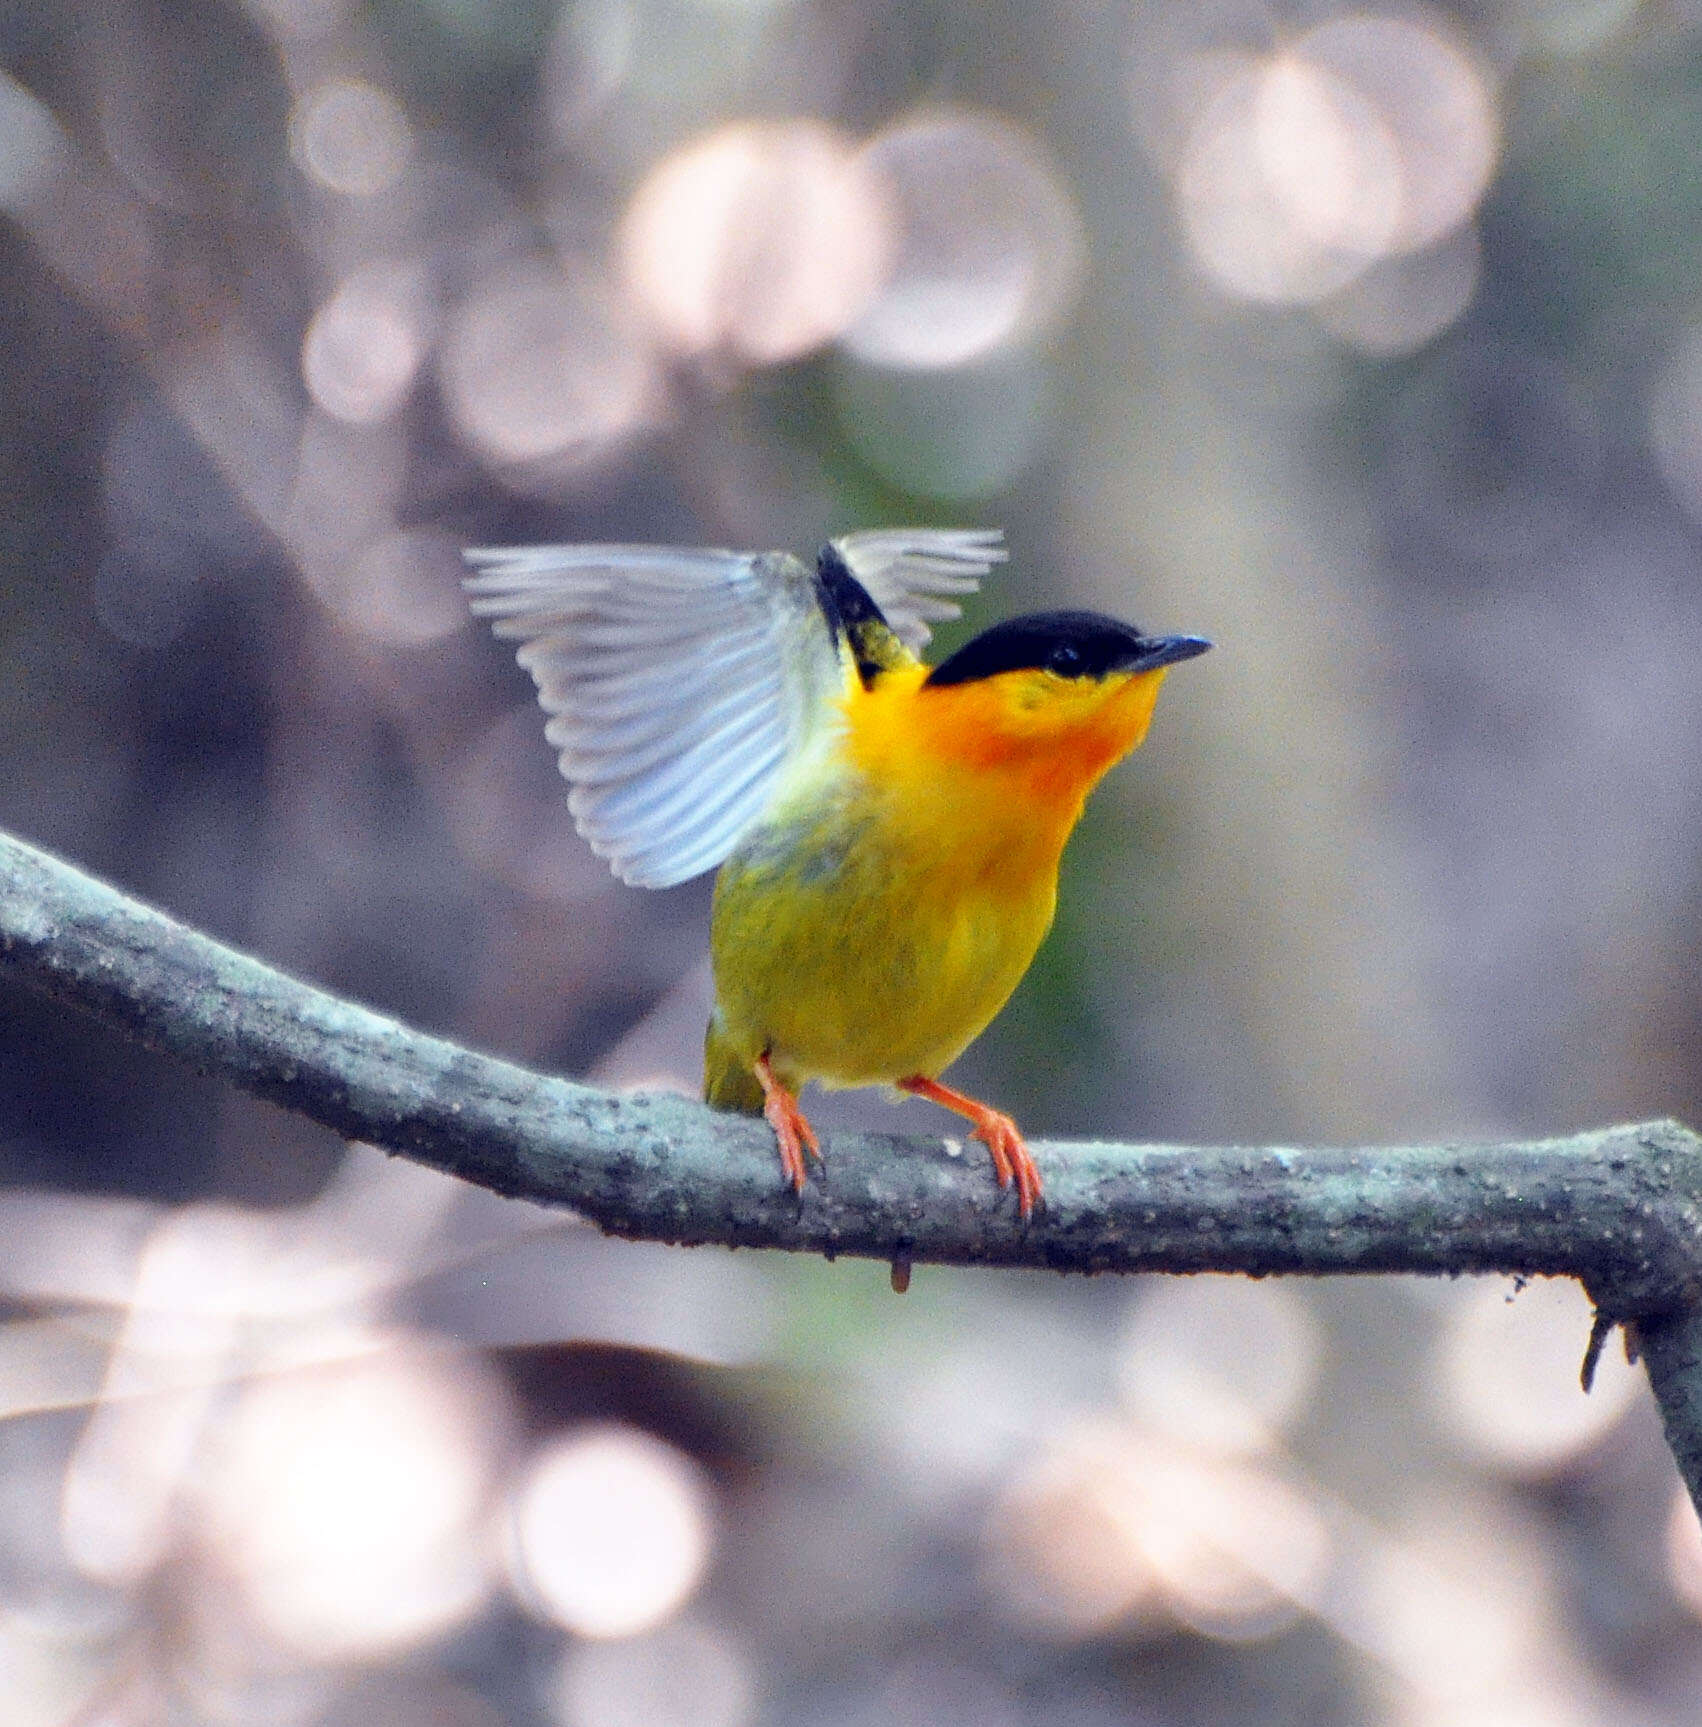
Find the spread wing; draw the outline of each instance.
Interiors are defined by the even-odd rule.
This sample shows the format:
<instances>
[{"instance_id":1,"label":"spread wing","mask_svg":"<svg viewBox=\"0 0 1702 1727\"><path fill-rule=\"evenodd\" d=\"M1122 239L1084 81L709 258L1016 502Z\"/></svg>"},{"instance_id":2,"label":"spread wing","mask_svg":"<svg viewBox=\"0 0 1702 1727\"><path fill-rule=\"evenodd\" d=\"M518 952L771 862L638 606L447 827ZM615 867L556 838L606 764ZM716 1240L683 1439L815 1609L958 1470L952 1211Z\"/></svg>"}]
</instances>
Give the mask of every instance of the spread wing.
<instances>
[{"instance_id":1,"label":"spread wing","mask_svg":"<svg viewBox=\"0 0 1702 1727\"><path fill-rule=\"evenodd\" d=\"M931 637L930 623L956 619L962 611L955 598L973 593L992 567L1007 560L1002 531L995 529L894 528L857 531L832 542L851 571L881 609L894 633L913 651L920 653Z\"/></svg>"},{"instance_id":2,"label":"spread wing","mask_svg":"<svg viewBox=\"0 0 1702 1727\"><path fill-rule=\"evenodd\" d=\"M810 735L842 686L843 672L808 568L787 554L631 545L566 545L467 551L466 558L481 573L466 582L474 614L492 619L496 635L522 643L516 658L535 680L578 829L622 880L657 888L688 880L720 863L764 805L784 762Z\"/></svg>"}]
</instances>

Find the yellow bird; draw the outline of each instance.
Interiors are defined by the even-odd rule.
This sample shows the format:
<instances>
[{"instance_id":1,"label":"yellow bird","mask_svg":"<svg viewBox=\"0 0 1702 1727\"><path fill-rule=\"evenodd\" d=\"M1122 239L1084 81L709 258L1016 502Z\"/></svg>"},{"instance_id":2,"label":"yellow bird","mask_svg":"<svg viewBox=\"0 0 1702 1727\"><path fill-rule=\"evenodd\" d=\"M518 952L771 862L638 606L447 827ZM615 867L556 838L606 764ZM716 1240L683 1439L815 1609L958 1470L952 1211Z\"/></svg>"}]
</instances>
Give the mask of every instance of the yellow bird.
<instances>
[{"instance_id":1,"label":"yellow bird","mask_svg":"<svg viewBox=\"0 0 1702 1727\"><path fill-rule=\"evenodd\" d=\"M704 1096L714 1108L764 1115L775 1132L786 1177L800 1193L818 1141L797 1100L802 1085L893 1086L966 1116L1026 1219L1041 1194L1041 1177L1013 1119L944 1085L939 1076L991 1022L1028 968L1052 921L1061 853L1096 782L1144 739L1166 669L1210 647L1196 635L1153 636L1091 611L1044 611L995 625L932 669L920 659L932 621L959 616L958 600L1007 555L997 530L888 529L850 533L823 548L813 569L790 554L630 545L574 545L468 551L470 600L534 678L579 830L623 881L654 888L679 883L719 865L711 919L715 1003L706 1038Z\"/></svg>"}]
</instances>

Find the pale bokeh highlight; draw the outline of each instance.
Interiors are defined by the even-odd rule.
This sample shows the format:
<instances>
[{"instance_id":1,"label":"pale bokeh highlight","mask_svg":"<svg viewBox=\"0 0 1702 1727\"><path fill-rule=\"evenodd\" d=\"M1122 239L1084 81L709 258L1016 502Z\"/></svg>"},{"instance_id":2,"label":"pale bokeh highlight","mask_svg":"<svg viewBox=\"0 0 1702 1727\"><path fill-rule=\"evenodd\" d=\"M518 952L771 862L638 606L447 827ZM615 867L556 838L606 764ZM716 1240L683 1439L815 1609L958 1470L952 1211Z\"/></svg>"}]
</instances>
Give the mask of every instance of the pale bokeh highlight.
<instances>
[{"instance_id":1,"label":"pale bokeh highlight","mask_svg":"<svg viewBox=\"0 0 1702 1727\"><path fill-rule=\"evenodd\" d=\"M611 1426L586 1429L554 1442L535 1458L512 1496L511 1568L516 1586L536 1611L580 1635L596 1638L628 1637L660 1625L692 1596L708 1564L715 1532L707 1483L691 1460L659 1439L633 1429Z\"/></svg>"},{"instance_id":2,"label":"pale bokeh highlight","mask_svg":"<svg viewBox=\"0 0 1702 1727\"><path fill-rule=\"evenodd\" d=\"M420 285L409 270L381 264L353 273L321 304L308 325L302 348L302 377L315 403L334 418L353 424L371 424L387 419L403 404L425 351L426 331Z\"/></svg>"},{"instance_id":3,"label":"pale bokeh highlight","mask_svg":"<svg viewBox=\"0 0 1702 1727\"><path fill-rule=\"evenodd\" d=\"M1493 174L1500 144L1493 81L1475 57L1433 20L1357 14L1327 21L1271 54L1217 52L1184 56L1170 76L1190 89L1198 106L1176 163L1176 192L1183 228L1194 261L1218 289L1237 299L1274 304L1313 304L1339 294L1379 262L1433 247L1470 219ZM1427 318L1410 315L1400 339L1372 337L1367 350L1392 352L1417 343L1426 320L1438 331L1451 300L1456 317L1470 295L1433 289Z\"/></svg>"},{"instance_id":4,"label":"pale bokeh highlight","mask_svg":"<svg viewBox=\"0 0 1702 1727\"><path fill-rule=\"evenodd\" d=\"M1629 1367L1616 1345L1603 1351L1590 1395L1579 1385L1579 1366L1594 1314L1580 1285L1568 1279L1537 1279L1513 1293L1504 1280L1485 1278L1461 1285L1448 1330L1438 1347L1438 1390L1442 1412L1458 1440L1489 1465L1513 1474L1542 1477L1578 1459L1614 1429L1644 1387L1643 1375Z\"/></svg>"},{"instance_id":5,"label":"pale bokeh highlight","mask_svg":"<svg viewBox=\"0 0 1702 1727\"><path fill-rule=\"evenodd\" d=\"M441 1634L476 1610L492 1579L484 1513L503 1436L501 1392L468 1354L375 1336L342 1361L284 1368L254 1379L218 1423L192 1489L201 1542L260 1626L281 1643L317 1659L353 1659Z\"/></svg>"},{"instance_id":6,"label":"pale bokeh highlight","mask_svg":"<svg viewBox=\"0 0 1702 1727\"><path fill-rule=\"evenodd\" d=\"M459 585L465 568L458 544L437 530L418 528L382 532L348 558L310 566L302 571L315 593L342 625L361 638L396 647L415 648L442 640L464 625L464 600Z\"/></svg>"},{"instance_id":7,"label":"pale bokeh highlight","mask_svg":"<svg viewBox=\"0 0 1702 1727\"><path fill-rule=\"evenodd\" d=\"M887 188L895 214L896 239L893 260L881 292L844 338L847 353L868 365L927 371L966 365L1049 332L1069 308L1079 285L1084 246L1080 217L1070 189L1030 131L998 115L969 108L916 113L876 134L864 149L863 163Z\"/></svg>"},{"instance_id":8,"label":"pale bokeh highlight","mask_svg":"<svg viewBox=\"0 0 1702 1727\"><path fill-rule=\"evenodd\" d=\"M315 85L299 99L291 121L291 153L302 172L326 190L349 197L369 198L388 190L401 176L413 151L413 131L399 102L391 93L362 79L333 77Z\"/></svg>"},{"instance_id":9,"label":"pale bokeh highlight","mask_svg":"<svg viewBox=\"0 0 1702 1727\"><path fill-rule=\"evenodd\" d=\"M1229 1455L1268 1450L1300 1410L1318 1375L1318 1333L1301 1287L1285 1281L1204 1276L1149 1281L1132 1303L1119 1354L1118 1379L1127 1406L1148 1426L1206 1450Z\"/></svg>"},{"instance_id":10,"label":"pale bokeh highlight","mask_svg":"<svg viewBox=\"0 0 1702 1727\"><path fill-rule=\"evenodd\" d=\"M1463 315L1476 290L1482 267L1482 250L1476 227L1468 222L1425 250L1378 259L1338 294L1313 307L1321 326L1348 346L1373 359L1395 359L1413 353L1444 332Z\"/></svg>"},{"instance_id":11,"label":"pale bokeh highlight","mask_svg":"<svg viewBox=\"0 0 1702 1727\"><path fill-rule=\"evenodd\" d=\"M588 463L654 422L662 404L661 378L650 340L623 299L591 264L579 259L535 260L500 266L489 274L450 316L440 356L440 379L448 409L465 439L488 462L499 468L543 464L552 474Z\"/></svg>"},{"instance_id":12,"label":"pale bokeh highlight","mask_svg":"<svg viewBox=\"0 0 1702 1727\"><path fill-rule=\"evenodd\" d=\"M1036 1460L1018 1472L1002 1495L988 1526L989 1578L1013 1615L1059 1637L1081 1638L1154 1618L1232 1641L1267 1636L1287 1625L1317 1599L1333 1547L1325 1521L1306 1495L1270 1472L1204 1457L1127 1429L1089 1420L1070 1423Z\"/></svg>"},{"instance_id":13,"label":"pale bokeh highlight","mask_svg":"<svg viewBox=\"0 0 1702 1727\"><path fill-rule=\"evenodd\" d=\"M768 364L796 358L841 335L874 299L886 276L893 244L887 190L845 134L816 121L741 122L692 141L659 162L639 185L622 219L618 247L625 279L670 345L686 353Z\"/></svg>"}]
</instances>

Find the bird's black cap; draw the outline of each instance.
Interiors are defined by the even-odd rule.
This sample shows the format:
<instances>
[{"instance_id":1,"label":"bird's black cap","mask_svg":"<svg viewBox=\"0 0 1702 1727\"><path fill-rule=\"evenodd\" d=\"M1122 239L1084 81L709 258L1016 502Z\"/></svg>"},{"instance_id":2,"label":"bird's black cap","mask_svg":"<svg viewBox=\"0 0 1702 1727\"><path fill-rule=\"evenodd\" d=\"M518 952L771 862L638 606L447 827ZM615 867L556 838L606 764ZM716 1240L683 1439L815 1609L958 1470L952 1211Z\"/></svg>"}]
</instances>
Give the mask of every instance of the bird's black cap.
<instances>
[{"instance_id":1,"label":"bird's black cap","mask_svg":"<svg viewBox=\"0 0 1702 1727\"><path fill-rule=\"evenodd\" d=\"M1184 635L1149 637L1127 624L1098 613L1076 610L1060 610L1025 615L1002 622L972 639L930 672L926 681L931 687L961 684L1016 670L1041 668L1069 678L1102 678L1108 675L1158 669L1204 653L1212 644L1200 637Z\"/></svg>"}]
</instances>

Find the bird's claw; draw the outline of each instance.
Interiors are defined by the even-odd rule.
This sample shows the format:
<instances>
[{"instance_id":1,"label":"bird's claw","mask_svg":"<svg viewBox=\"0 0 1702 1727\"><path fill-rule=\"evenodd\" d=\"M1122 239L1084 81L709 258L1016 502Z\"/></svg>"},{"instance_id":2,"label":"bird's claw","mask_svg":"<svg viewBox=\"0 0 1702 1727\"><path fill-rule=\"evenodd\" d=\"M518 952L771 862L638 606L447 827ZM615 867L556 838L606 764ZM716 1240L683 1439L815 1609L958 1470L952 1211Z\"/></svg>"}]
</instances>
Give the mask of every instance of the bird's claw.
<instances>
[{"instance_id":1,"label":"bird's claw","mask_svg":"<svg viewBox=\"0 0 1702 1727\"><path fill-rule=\"evenodd\" d=\"M813 1129L794 1101L788 1098L783 1104L778 1097L771 1096L765 1104L764 1115L775 1133L785 1176L795 1190L802 1195L806 1178L805 1151L819 1163L821 1159L819 1144Z\"/></svg>"},{"instance_id":2,"label":"bird's claw","mask_svg":"<svg viewBox=\"0 0 1702 1727\"><path fill-rule=\"evenodd\" d=\"M764 1116L775 1134L785 1179L800 1196L803 1192L806 1179L806 1151L820 1163L821 1151L815 1131L803 1113L796 1097L775 1075L765 1053L753 1064L764 1093Z\"/></svg>"},{"instance_id":3,"label":"bird's claw","mask_svg":"<svg viewBox=\"0 0 1702 1727\"><path fill-rule=\"evenodd\" d=\"M982 1141L990 1151L998 1185L1003 1189L1014 1185L1017 1193L1020 1215L1026 1221L1031 1217L1041 1192L1041 1178L1037 1167L1014 1120L1003 1112L987 1109L972 1129L972 1137Z\"/></svg>"},{"instance_id":4,"label":"bird's claw","mask_svg":"<svg viewBox=\"0 0 1702 1727\"><path fill-rule=\"evenodd\" d=\"M1042 1178L1014 1120L1010 1116L923 1075L899 1081L900 1089L948 1108L972 1122L972 1136L986 1145L990 1151L996 1178L1001 1189L1015 1185L1021 1219L1028 1222L1042 1194Z\"/></svg>"}]
</instances>

